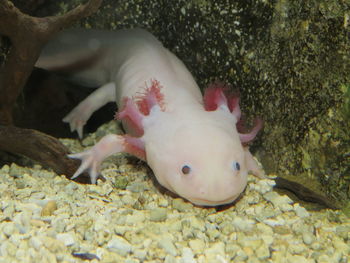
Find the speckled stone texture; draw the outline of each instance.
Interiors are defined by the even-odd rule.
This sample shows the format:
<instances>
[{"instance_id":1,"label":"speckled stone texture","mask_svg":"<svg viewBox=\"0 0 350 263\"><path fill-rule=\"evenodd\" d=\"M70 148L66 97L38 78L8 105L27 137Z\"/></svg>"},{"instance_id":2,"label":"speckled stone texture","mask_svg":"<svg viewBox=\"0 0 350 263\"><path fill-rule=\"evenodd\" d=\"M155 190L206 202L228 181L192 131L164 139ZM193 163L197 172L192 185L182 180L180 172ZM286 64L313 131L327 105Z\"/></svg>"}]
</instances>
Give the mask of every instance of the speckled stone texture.
<instances>
[{"instance_id":1,"label":"speckled stone texture","mask_svg":"<svg viewBox=\"0 0 350 263\"><path fill-rule=\"evenodd\" d=\"M288 197L273 191L274 180L268 179L262 180L249 175L248 185L240 200L231 206L219 211L214 208L197 207L188 202L161 192L151 180L149 169L143 164L133 165L126 154L118 154L106 160L102 166L102 174L107 181L99 180L97 185L82 185L46 170L37 165L27 168L14 165L0 167L0 263L17 262L37 263L74 262L86 262L81 257L90 258L92 263L120 262L137 263L206 263L253 262L347 263L350 250L350 221L341 211L324 210L317 212L308 211L298 203L294 202ZM61 141L73 151L82 150L86 147L91 147L98 138L109 132L117 132L114 121L105 125L82 141L84 148L78 140L66 139ZM125 178L125 183L121 185L116 183L116 178Z\"/></svg>"}]
</instances>

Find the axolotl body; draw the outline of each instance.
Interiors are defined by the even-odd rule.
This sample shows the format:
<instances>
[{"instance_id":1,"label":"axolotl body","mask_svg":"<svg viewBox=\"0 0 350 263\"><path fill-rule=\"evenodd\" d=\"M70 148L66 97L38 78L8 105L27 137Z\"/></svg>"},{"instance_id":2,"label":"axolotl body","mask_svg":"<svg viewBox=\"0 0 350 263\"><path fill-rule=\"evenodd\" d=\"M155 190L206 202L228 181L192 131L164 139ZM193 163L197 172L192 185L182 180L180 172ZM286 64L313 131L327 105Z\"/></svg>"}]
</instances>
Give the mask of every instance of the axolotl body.
<instances>
[{"instance_id":1,"label":"axolotl body","mask_svg":"<svg viewBox=\"0 0 350 263\"><path fill-rule=\"evenodd\" d=\"M184 64L151 34L143 29L134 29L113 31L73 29L65 31L47 44L35 66L63 73L72 80L87 86L101 86L75 108L64 120L81 136L84 124L94 111L110 101L116 101L119 110L115 117L121 120L128 134L123 135L108 134L89 150L69 156L83 160L81 165L72 178L79 176L84 171L88 169L92 183L96 182L101 162L113 153L126 152L146 161L160 184L169 190L197 205L213 206L231 203L239 196L246 187L248 170L260 176L262 171L244 144L254 138L261 127L261 122L257 123L250 133L240 134L235 127L241 115L237 96L229 96L222 84L215 84L206 89L203 96L193 77Z\"/></svg>"}]
</instances>

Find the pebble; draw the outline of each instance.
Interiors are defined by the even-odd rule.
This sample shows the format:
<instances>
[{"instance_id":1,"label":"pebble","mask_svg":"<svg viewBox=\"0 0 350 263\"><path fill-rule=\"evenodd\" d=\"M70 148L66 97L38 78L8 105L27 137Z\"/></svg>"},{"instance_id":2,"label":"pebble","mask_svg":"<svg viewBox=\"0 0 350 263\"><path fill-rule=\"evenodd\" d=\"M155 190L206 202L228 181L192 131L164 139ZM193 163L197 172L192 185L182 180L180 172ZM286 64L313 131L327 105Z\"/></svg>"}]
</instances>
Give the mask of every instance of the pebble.
<instances>
[{"instance_id":1,"label":"pebble","mask_svg":"<svg viewBox=\"0 0 350 263\"><path fill-rule=\"evenodd\" d=\"M341 225L336 227L336 231L337 235L341 236L343 239L350 240L350 223L347 225Z\"/></svg>"},{"instance_id":2,"label":"pebble","mask_svg":"<svg viewBox=\"0 0 350 263\"><path fill-rule=\"evenodd\" d=\"M293 202L288 196L284 195L282 196L276 192L267 192L267 193L263 195L266 200L270 202L277 208L283 205L290 204Z\"/></svg>"},{"instance_id":3,"label":"pebble","mask_svg":"<svg viewBox=\"0 0 350 263\"><path fill-rule=\"evenodd\" d=\"M136 210L137 211L134 211L132 215L127 215L126 218L126 223L129 225L134 225L139 224L143 222L147 219L144 213Z\"/></svg>"},{"instance_id":4,"label":"pebble","mask_svg":"<svg viewBox=\"0 0 350 263\"><path fill-rule=\"evenodd\" d=\"M75 244L75 240L74 236L70 233L60 233L56 235L56 239L64 243L65 246L71 246Z\"/></svg>"},{"instance_id":5,"label":"pebble","mask_svg":"<svg viewBox=\"0 0 350 263\"><path fill-rule=\"evenodd\" d=\"M304 232L302 235L303 242L307 245L313 244L311 243L315 240L315 236L312 234L308 232Z\"/></svg>"},{"instance_id":6,"label":"pebble","mask_svg":"<svg viewBox=\"0 0 350 263\"><path fill-rule=\"evenodd\" d=\"M66 247L64 246L63 242L60 241L53 238L49 236L41 236L40 238L42 243L50 252L55 253L61 253L65 251L66 251Z\"/></svg>"},{"instance_id":7,"label":"pebble","mask_svg":"<svg viewBox=\"0 0 350 263\"><path fill-rule=\"evenodd\" d=\"M314 263L316 262L312 259L308 259L303 256L299 255L293 255L287 254L286 258L286 262L289 263L296 263L294 262L303 263ZM329 260L328 263L330 262Z\"/></svg>"},{"instance_id":8,"label":"pebble","mask_svg":"<svg viewBox=\"0 0 350 263\"><path fill-rule=\"evenodd\" d=\"M123 262L128 263L139 263L140 261L138 259L128 258Z\"/></svg>"},{"instance_id":9,"label":"pebble","mask_svg":"<svg viewBox=\"0 0 350 263\"><path fill-rule=\"evenodd\" d=\"M15 233L16 232L18 232L17 228L16 228L14 223L12 222L6 222L2 224L2 230L3 234L4 234L8 237L9 237Z\"/></svg>"},{"instance_id":10,"label":"pebble","mask_svg":"<svg viewBox=\"0 0 350 263\"><path fill-rule=\"evenodd\" d=\"M282 204L278 207L282 210L280 211L287 212L293 210L293 206L289 204Z\"/></svg>"},{"instance_id":11,"label":"pebble","mask_svg":"<svg viewBox=\"0 0 350 263\"><path fill-rule=\"evenodd\" d=\"M136 258L143 262L143 260L144 262L147 256L147 251L145 250L136 249L133 254L134 254Z\"/></svg>"},{"instance_id":12,"label":"pebble","mask_svg":"<svg viewBox=\"0 0 350 263\"><path fill-rule=\"evenodd\" d=\"M168 253L173 256L177 256L178 252L172 240L168 237L164 237L158 242L158 246L163 249Z\"/></svg>"},{"instance_id":13,"label":"pebble","mask_svg":"<svg viewBox=\"0 0 350 263\"><path fill-rule=\"evenodd\" d=\"M273 180L268 179L264 179L259 181L256 183L252 184L251 183L249 187L253 190L254 190L260 193L260 194L264 194L271 191L275 183Z\"/></svg>"},{"instance_id":14,"label":"pebble","mask_svg":"<svg viewBox=\"0 0 350 263\"><path fill-rule=\"evenodd\" d=\"M132 192L137 193L143 192L147 190L148 190L148 186L143 182L135 182L133 183L132 183L126 187L126 189Z\"/></svg>"},{"instance_id":15,"label":"pebble","mask_svg":"<svg viewBox=\"0 0 350 263\"><path fill-rule=\"evenodd\" d=\"M165 260L164 258L164 263L176 263L177 262L176 257L175 257L171 255L166 255Z\"/></svg>"},{"instance_id":16,"label":"pebble","mask_svg":"<svg viewBox=\"0 0 350 263\"><path fill-rule=\"evenodd\" d=\"M31 198L36 199L44 199L46 195L45 193L41 192L36 192L38 193L33 193L31 196Z\"/></svg>"},{"instance_id":17,"label":"pebble","mask_svg":"<svg viewBox=\"0 0 350 263\"><path fill-rule=\"evenodd\" d=\"M255 252L257 257L258 257L259 260L263 260L269 258L270 256L270 251L269 246L265 243L264 243L258 247Z\"/></svg>"},{"instance_id":18,"label":"pebble","mask_svg":"<svg viewBox=\"0 0 350 263\"><path fill-rule=\"evenodd\" d=\"M182 249L182 253L181 258L182 263L197 263L195 259L194 260L194 255L191 249L187 247L185 247Z\"/></svg>"},{"instance_id":19,"label":"pebble","mask_svg":"<svg viewBox=\"0 0 350 263\"><path fill-rule=\"evenodd\" d=\"M56 201L52 200L51 200L49 201L48 201L46 205L43 208L41 212L41 215L44 216L51 216L56 209L57 209L57 205Z\"/></svg>"},{"instance_id":20,"label":"pebble","mask_svg":"<svg viewBox=\"0 0 350 263\"><path fill-rule=\"evenodd\" d=\"M267 219L263 221L266 224L272 227L281 226L285 224L285 220L281 218L277 218L279 219Z\"/></svg>"},{"instance_id":21,"label":"pebble","mask_svg":"<svg viewBox=\"0 0 350 263\"><path fill-rule=\"evenodd\" d=\"M302 254L306 249L305 245L303 244L290 244L288 248L288 250L291 254L295 255L293 254Z\"/></svg>"},{"instance_id":22,"label":"pebble","mask_svg":"<svg viewBox=\"0 0 350 263\"><path fill-rule=\"evenodd\" d=\"M192 249L195 254L199 254L203 252L205 247L205 242L201 239L192 239L194 240L190 240L189 243L190 248Z\"/></svg>"},{"instance_id":23,"label":"pebble","mask_svg":"<svg viewBox=\"0 0 350 263\"><path fill-rule=\"evenodd\" d=\"M111 252L115 252L123 256L125 256L132 251L133 248L131 244L123 238L118 236L114 236L107 244L106 246Z\"/></svg>"},{"instance_id":24,"label":"pebble","mask_svg":"<svg viewBox=\"0 0 350 263\"><path fill-rule=\"evenodd\" d=\"M225 245L224 243L219 241L220 242L216 242L210 245L210 247L205 250L204 253L210 258L214 258L218 255L220 255L224 256L225 254Z\"/></svg>"},{"instance_id":25,"label":"pebble","mask_svg":"<svg viewBox=\"0 0 350 263\"><path fill-rule=\"evenodd\" d=\"M299 204L295 204L294 206L294 210L297 216L302 218L307 217L310 215L307 210L303 207L302 208Z\"/></svg>"},{"instance_id":26,"label":"pebble","mask_svg":"<svg viewBox=\"0 0 350 263\"><path fill-rule=\"evenodd\" d=\"M184 212L189 211L193 209L193 205L190 203L184 201L183 199L175 198L172 202L172 204L173 208L179 211L180 212Z\"/></svg>"},{"instance_id":27,"label":"pebble","mask_svg":"<svg viewBox=\"0 0 350 263\"><path fill-rule=\"evenodd\" d=\"M151 210L149 219L150 221L159 222L165 221L167 218L167 209L165 208L157 208L152 210Z\"/></svg>"},{"instance_id":28,"label":"pebble","mask_svg":"<svg viewBox=\"0 0 350 263\"><path fill-rule=\"evenodd\" d=\"M122 200L123 204L126 205L132 206L138 201L130 195L128 194L129 195L124 195L121 200Z\"/></svg>"},{"instance_id":29,"label":"pebble","mask_svg":"<svg viewBox=\"0 0 350 263\"><path fill-rule=\"evenodd\" d=\"M200 231L205 231L205 222L201 219L194 216L190 216L192 217L188 217L187 219L189 222L192 229L198 229Z\"/></svg>"},{"instance_id":30,"label":"pebble","mask_svg":"<svg viewBox=\"0 0 350 263\"><path fill-rule=\"evenodd\" d=\"M168 207L169 203L167 199L166 199L161 196L160 198L159 196L158 205L161 207Z\"/></svg>"},{"instance_id":31,"label":"pebble","mask_svg":"<svg viewBox=\"0 0 350 263\"><path fill-rule=\"evenodd\" d=\"M40 238L39 238L35 236L34 236L30 238L29 243L32 247L34 247L38 252L40 249L43 245L43 244Z\"/></svg>"},{"instance_id":32,"label":"pebble","mask_svg":"<svg viewBox=\"0 0 350 263\"><path fill-rule=\"evenodd\" d=\"M237 217L232 220L232 225L237 229L243 231L249 231L253 229L255 225L255 221L254 220L238 217Z\"/></svg>"}]
</instances>

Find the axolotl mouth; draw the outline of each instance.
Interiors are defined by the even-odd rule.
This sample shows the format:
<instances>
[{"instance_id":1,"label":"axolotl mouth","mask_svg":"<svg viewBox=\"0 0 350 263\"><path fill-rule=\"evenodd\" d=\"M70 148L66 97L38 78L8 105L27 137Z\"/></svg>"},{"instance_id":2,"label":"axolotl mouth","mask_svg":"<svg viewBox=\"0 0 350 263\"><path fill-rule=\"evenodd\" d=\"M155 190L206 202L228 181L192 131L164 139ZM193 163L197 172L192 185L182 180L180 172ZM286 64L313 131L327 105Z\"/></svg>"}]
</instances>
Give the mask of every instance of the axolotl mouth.
<instances>
[{"instance_id":1,"label":"axolotl mouth","mask_svg":"<svg viewBox=\"0 0 350 263\"><path fill-rule=\"evenodd\" d=\"M232 197L225 199L217 201L213 201L205 199L197 198L187 198L187 200L188 200L194 204L200 206L217 206L229 204L235 201L240 195L241 194L239 194Z\"/></svg>"}]
</instances>

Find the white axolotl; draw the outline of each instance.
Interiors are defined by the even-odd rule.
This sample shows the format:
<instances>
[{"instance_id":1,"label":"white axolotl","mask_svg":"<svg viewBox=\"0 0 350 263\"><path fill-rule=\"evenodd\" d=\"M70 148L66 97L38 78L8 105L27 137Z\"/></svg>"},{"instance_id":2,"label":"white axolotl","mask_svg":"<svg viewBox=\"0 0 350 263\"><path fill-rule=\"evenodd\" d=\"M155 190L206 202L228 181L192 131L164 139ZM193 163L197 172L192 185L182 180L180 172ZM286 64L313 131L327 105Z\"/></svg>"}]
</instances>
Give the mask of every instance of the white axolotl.
<instances>
[{"instance_id":1,"label":"white axolotl","mask_svg":"<svg viewBox=\"0 0 350 263\"><path fill-rule=\"evenodd\" d=\"M261 127L261 121L257 123L249 134L240 134L235 126L240 118L240 110L237 96L228 96L223 84L215 84L206 89L203 96L193 77L184 64L151 34L143 29L135 29L112 31L75 29L62 32L45 47L36 65L42 68L65 73L72 80L87 86L101 86L63 119L70 124L71 130L76 130L81 138L83 126L94 111L108 102L115 101L120 109L116 117L121 120L127 132L126 135L107 135L89 150L69 156L83 160L81 165L72 178L79 176L83 171L88 170L92 183L96 182L101 162L110 155L122 152L130 153L147 162L160 184L169 190L197 205L213 206L231 203L242 193L246 186L248 170L259 176L262 172L248 149L243 144L253 139Z\"/></svg>"}]
</instances>

